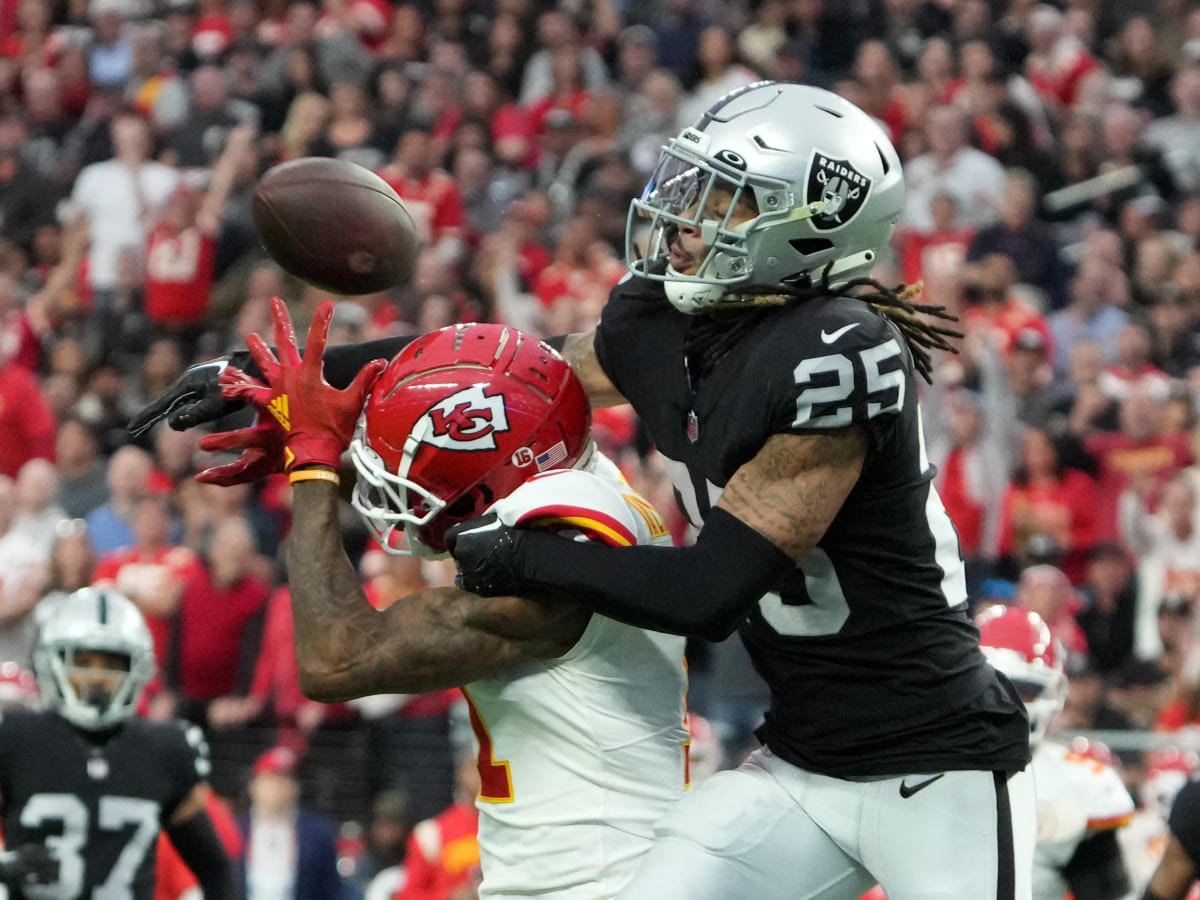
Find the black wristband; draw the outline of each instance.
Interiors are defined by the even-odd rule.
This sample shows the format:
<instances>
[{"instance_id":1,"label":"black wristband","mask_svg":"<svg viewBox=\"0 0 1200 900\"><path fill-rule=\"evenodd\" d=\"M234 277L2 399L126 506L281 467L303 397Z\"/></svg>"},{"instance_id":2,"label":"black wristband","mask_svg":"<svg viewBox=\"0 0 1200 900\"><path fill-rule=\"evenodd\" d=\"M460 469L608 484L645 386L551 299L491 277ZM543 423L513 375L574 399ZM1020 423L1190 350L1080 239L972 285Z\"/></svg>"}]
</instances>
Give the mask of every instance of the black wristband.
<instances>
[{"instance_id":1,"label":"black wristband","mask_svg":"<svg viewBox=\"0 0 1200 900\"><path fill-rule=\"evenodd\" d=\"M1161 896L1153 891L1151 887L1148 884L1140 900L1167 900Z\"/></svg>"},{"instance_id":2,"label":"black wristband","mask_svg":"<svg viewBox=\"0 0 1200 900\"><path fill-rule=\"evenodd\" d=\"M565 346L565 342L570 335L562 334L543 339L543 342L547 344L560 353L562 353Z\"/></svg>"}]
</instances>

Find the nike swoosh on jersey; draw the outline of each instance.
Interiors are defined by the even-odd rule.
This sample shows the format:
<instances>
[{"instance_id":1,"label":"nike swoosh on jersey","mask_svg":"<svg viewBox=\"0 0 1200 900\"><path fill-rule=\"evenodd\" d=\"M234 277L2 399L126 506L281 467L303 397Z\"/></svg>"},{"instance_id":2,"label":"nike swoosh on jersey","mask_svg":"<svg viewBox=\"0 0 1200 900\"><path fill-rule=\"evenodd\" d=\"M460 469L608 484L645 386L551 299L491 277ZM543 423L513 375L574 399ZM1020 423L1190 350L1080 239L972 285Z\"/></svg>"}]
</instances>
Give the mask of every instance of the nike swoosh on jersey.
<instances>
[{"instance_id":1,"label":"nike swoosh on jersey","mask_svg":"<svg viewBox=\"0 0 1200 900\"><path fill-rule=\"evenodd\" d=\"M945 773L941 773L930 778L924 781L919 782L911 786L907 785L906 781L902 780L899 789L900 796L905 799L909 798L940 779L943 778Z\"/></svg>"},{"instance_id":2,"label":"nike swoosh on jersey","mask_svg":"<svg viewBox=\"0 0 1200 900\"><path fill-rule=\"evenodd\" d=\"M821 338L824 343L829 344L833 343L850 330L857 327L862 323L854 322L837 329L832 332L828 332L824 330L821 331Z\"/></svg>"}]
</instances>

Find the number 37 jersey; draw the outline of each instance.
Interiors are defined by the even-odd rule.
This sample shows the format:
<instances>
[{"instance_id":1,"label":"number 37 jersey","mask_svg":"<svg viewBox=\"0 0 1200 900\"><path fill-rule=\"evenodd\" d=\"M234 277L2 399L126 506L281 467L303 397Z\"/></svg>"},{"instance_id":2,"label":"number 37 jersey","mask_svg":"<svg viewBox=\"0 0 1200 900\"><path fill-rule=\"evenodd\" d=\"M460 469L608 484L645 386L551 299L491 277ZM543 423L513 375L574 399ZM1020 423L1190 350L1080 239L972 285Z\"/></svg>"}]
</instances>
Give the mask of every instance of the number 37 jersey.
<instances>
[{"instance_id":1,"label":"number 37 jersey","mask_svg":"<svg viewBox=\"0 0 1200 900\"><path fill-rule=\"evenodd\" d=\"M683 316L668 303L659 284L632 277L613 289L596 334L596 353L605 372L638 413L666 461L681 508L699 526L736 470L754 458L773 435L818 433L858 426L870 437L862 473L825 534L783 581L754 607L738 629L755 666L771 690L771 707L760 735L776 755L812 771L835 776L892 775L960 769L1022 769L1028 759L1028 727L1022 705L1010 685L988 666L978 647L978 634L967 614L964 573L957 536L932 483L934 469L926 459L911 355L898 328L876 308L854 298L819 297L759 315L753 310L725 313L730 328L747 315L756 321L705 376L689 378L683 347L690 328L705 317Z\"/></svg>"},{"instance_id":2,"label":"number 37 jersey","mask_svg":"<svg viewBox=\"0 0 1200 900\"><path fill-rule=\"evenodd\" d=\"M9 890L13 897L25 896L37 900L69 900L105 897L151 900L154 890L156 839L161 828L198 782L207 779L210 763L200 729L180 723L129 719L104 742L94 742L54 712L12 711L0 717L0 812L5 843L11 849L26 843L43 843L59 860L58 879L54 884Z\"/></svg>"},{"instance_id":3,"label":"number 37 jersey","mask_svg":"<svg viewBox=\"0 0 1200 900\"><path fill-rule=\"evenodd\" d=\"M684 726L686 679L683 664L684 638L641 630L594 614L576 645L560 658L524 664L505 677L478 681L466 686L472 726L479 743L479 841L483 875L480 898L542 896L565 900L602 900L613 897L628 881L653 840L653 825L685 789L688 734ZM603 476L587 471L554 471L535 477L491 508L503 521L616 544L670 543L665 524L649 504L621 483L612 464L597 456Z\"/></svg>"}]
</instances>

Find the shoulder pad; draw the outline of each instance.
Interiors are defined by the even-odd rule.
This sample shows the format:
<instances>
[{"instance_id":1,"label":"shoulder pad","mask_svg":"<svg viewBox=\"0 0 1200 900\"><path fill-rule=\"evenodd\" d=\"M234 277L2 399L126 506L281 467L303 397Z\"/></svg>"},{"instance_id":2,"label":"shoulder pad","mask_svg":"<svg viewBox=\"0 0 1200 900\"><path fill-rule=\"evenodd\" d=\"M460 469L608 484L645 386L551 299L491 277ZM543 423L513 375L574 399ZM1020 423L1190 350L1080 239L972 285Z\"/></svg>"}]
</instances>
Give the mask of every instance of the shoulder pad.
<instances>
[{"instance_id":1,"label":"shoulder pad","mask_svg":"<svg viewBox=\"0 0 1200 900\"><path fill-rule=\"evenodd\" d=\"M755 364L762 367L760 380L770 385L771 426L774 431L798 433L846 427L854 423L885 422L903 411L913 368L908 348L898 329L886 317L865 302L849 298L820 298L790 309L786 316L772 323L758 350Z\"/></svg>"},{"instance_id":2,"label":"shoulder pad","mask_svg":"<svg viewBox=\"0 0 1200 900\"><path fill-rule=\"evenodd\" d=\"M647 542L653 538L662 520L648 503L640 498L630 489L613 480L583 470L554 470L533 477L508 496L492 505L491 510L507 525L552 530L562 534L600 542L615 546L626 546ZM645 511L639 507L638 501L645 506Z\"/></svg>"},{"instance_id":3,"label":"shoulder pad","mask_svg":"<svg viewBox=\"0 0 1200 900\"><path fill-rule=\"evenodd\" d=\"M158 730L165 740L178 748L175 752L181 754L185 764L193 768L198 779L207 780L211 773L211 764L209 748L201 728L185 720L173 719L159 722L143 719L134 719L133 722L139 722L158 726Z\"/></svg>"},{"instance_id":4,"label":"shoulder pad","mask_svg":"<svg viewBox=\"0 0 1200 900\"><path fill-rule=\"evenodd\" d=\"M1067 747L1047 740L1039 747L1034 759L1034 771L1038 786L1039 834L1044 828L1044 813L1058 823L1056 830L1077 832L1073 835L1057 834L1058 838L1075 837L1081 840L1085 833L1119 828L1129 823L1135 810L1132 799L1116 771L1104 763L1071 751Z\"/></svg>"}]
</instances>

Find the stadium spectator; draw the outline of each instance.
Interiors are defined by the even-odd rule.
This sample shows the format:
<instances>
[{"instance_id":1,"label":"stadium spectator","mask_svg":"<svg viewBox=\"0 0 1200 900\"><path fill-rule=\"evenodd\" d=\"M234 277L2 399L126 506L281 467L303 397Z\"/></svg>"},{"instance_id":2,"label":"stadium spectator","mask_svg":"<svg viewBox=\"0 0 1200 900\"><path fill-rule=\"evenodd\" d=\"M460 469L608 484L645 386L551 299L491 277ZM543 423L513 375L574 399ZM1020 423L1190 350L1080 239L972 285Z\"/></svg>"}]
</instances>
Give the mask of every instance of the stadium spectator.
<instances>
[{"instance_id":1,"label":"stadium spectator","mask_svg":"<svg viewBox=\"0 0 1200 900\"><path fill-rule=\"evenodd\" d=\"M255 134L253 126L241 125L230 129L206 190L199 196L183 186L176 188L167 199L160 219L149 232L145 249L145 314L152 328L179 336L190 348L184 352L190 358L200 327L209 311L209 298L213 282L217 239L224 207L236 179L242 156L252 151Z\"/></svg>"},{"instance_id":2,"label":"stadium spectator","mask_svg":"<svg viewBox=\"0 0 1200 900\"><path fill-rule=\"evenodd\" d=\"M168 499L161 495L151 494L134 500L131 519L132 542L130 546L102 555L92 575L94 584L112 587L132 600L142 613L154 641L156 661L160 671L167 666L171 654L170 634L185 585L201 565L193 551L171 542L172 517Z\"/></svg>"},{"instance_id":3,"label":"stadium spectator","mask_svg":"<svg viewBox=\"0 0 1200 900\"><path fill-rule=\"evenodd\" d=\"M901 274L907 284L922 282L924 286L924 295L930 302L952 304L959 299L951 294L958 289L965 259L976 234L975 229L964 227L960 222L959 209L954 195L942 191L930 199L931 230L904 229L896 241L900 260Z\"/></svg>"},{"instance_id":4,"label":"stadium spectator","mask_svg":"<svg viewBox=\"0 0 1200 900\"><path fill-rule=\"evenodd\" d=\"M962 320L970 330L989 334L1000 352L1007 356L1011 351L1018 335L1028 331L1035 331L1047 345L1052 344L1050 329L1045 318L1031 305L1018 297L1015 288L1017 271L1011 257L1003 253L991 253L967 270L962 291L963 306ZM1049 357L1052 350L1047 346L1045 351Z\"/></svg>"},{"instance_id":5,"label":"stadium spectator","mask_svg":"<svg viewBox=\"0 0 1200 900\"><path fill-rule=\"evenodd\" d=\"M1162 488L1157 511L1152 514L1147 508L1148 500L1157 487L1154 473L1147 469L1135 473L1120 498L1119 515L1121 535L1141 561L1138 570L1137 655L1143 659L1156 659L1163 651L1156 622L1166 598L1171 599L1175 614L1194 618L1200 603L1200 534L1195 527L1197 500L1191 481L1181 473L1170 478Z\"/></svg>"},{"instance_id":6,"label":"stadium spectator","mask_svg":"<svg viewBox=\"0 0 1200 900\"><path fill-rule=\"evenodd\" d=\"M341 895L341 884L338 874L333 824L324 817L300 807L299 760L295 752L285 747L273 747L258 756L254 763L248 787L251 807L239 818L244 848L241 863L243 887L247 895L268 900L337 900Z\"/></svg>"},{"instance_id":7,"label":"stadium spectator","mask_svg":"<svg viewBox=\"0 0 1200 900\"><path fill-rule=\"evenodd\" d=\"M690 85L678 111L676 127L681 128L690 125L718 99L728 92L747 85L756 80L754 73L736 61L733 38L724 27L713 25L706 28L700 33L696 47L697 73L688 80Z\"/></svg>"},{"instance_id":8,"label":"stadium spectator","mask_svg":"<svg viewBox=\"0 0 1200 900\"><path fill-rule=\"evenodd\" d=\"M153 464L151 456L145 451L133 446L126 446L114 453L109 461L107 473L108 501L94 509L85 517L93 544L97 552L102 555L131 546L134 542L131 520L136 502L148 493Z\"/></svg>"},{"instance_id":9,"label":"stadium spectator","mask_svg":"<svg viewBox=\"0 0 1200 900\"><path fill-rule=\"evenodd\" d=\"M581 87L591 90L601 89L606 86L608 79L607 70L602 58L595 48L582 44L578 27L564 10L549 9L539 14L537 26L539 49L534 52L525 65L519 97L520 105L530 108L552 92L555 80L554 69L569 54L577 56L581 77Z\"/></svg>"},{"instance_id":10,"label":"stadium spectator","mask_svg":"<svg viewBox=\"0 0 1200 900\"><path fill-rule=\"evenodd\" d=\"M1152 339L1150 328L1147 323L1135 319L1127 322L1118 333L1116 360L1104 369L1097 384L1107 397L1117 402L1123 401L1134 385L1138 385L1165 401L1170 395L1170 378L1151 361Z\"/></svg>"},{"instance_id":11,"label":"stadium spectator","mask_svg":"<svg viewBox=\"0 0 1200 900\"><path fill-rule=\"evenodd\" d=\"M1127 314L1111 302L1113 279L1118 271L1110 262L1087 257L1080 266L1070 286L1070 300L1067 306L1050 316L1049 325L1054 341L1054 367L1059 378L1065 373L1076 346L1085 341L1093 342L1099 346L1101 356L1105 363L1115 360L1117 353L1117 341L1120 330L1127 321Z\"/></svg>"},{"instance_id":12,"label":"stadium spectator","mask_svg":"<svg viewBox=\"0 0 1200 900\"><path fill-rule=\"evenodd\" d=\"M1139 383L1132 386L1119 406L1119 432L1093 432L1085 436L1084 448L1095 462L1097 474L1097 489L1093 501L1096 539L1114 539L1118 533L1118 507L1120 495L1136 479L1146 479L1149 499L1155 499L1164 482L1188 463L1187 441L1183 436L1165 434L1166 398L1161 396L1150 385Z\"/></svg>"},{"instance_id":13,"label":"stadium spectator","mask_svg":"<svg viewBox=\"0 0 1200 900\"><path fill-rule=\"evenodd\" d=\"M391 789L382 792L374 798L366 834L366 848L358 869L359 876L364 882L364 900L390 900L404 884L406 873L404 864L408 838L413 824L409 814L407 797L402 791Z\"/></svg>"},{"instance_id":14,"label":"stadium spectator","mask_svg":"<svg viewBox=\"0 0 1200 900\"><path fill-rule=\"evenodd\" d=\"M179 175L176 170L151 159L152 139L149 123L133 111L119 111L111 120L112 158L85 167L76 179L72 194L73 205L88 215L92 237L88 259L88 282L100 310L109 311L118 283L118 261L124 249L144 247L146 233L153 216L179 184Z\"/></svg>"},{"instance_id":15,"label":"stadium spectator","mask_svg":"<svg viewBox=\"0 0 1200 900\"><path fill-rule=\"evenodd\" d=\"M308 150L311 155L335 157L374 170L381 168L387 160L389 152L394 148L397 135L381 127L370 114L369 100L363 88L354 81L334 82L329 92L330 102L330 115L320 135L313 141Z\"/></svg>"},{"instance_id":16,"label":"stadium spectator","mask_svg":"<svg viewBox=\"0 0 1200 900\"><path fill-rule=\"evenodd\" d=\"M463 230L465 223L461 199L452 177L438 166L431 133L423 129L410 127L399 137L391 161L378 171L404 201L415 222L422 244L447 263L453 263L460 259L465 249Z\"/></svg>"},{"instance_id":17,"label":"stadium spectator","mask_svg":"<svg viewBox=\"0 0 1200 900\"><path fill-rule=\"evenodd\" d=\"M435 817L418 822L413 828L405 851L405 878L403 886L395 895L394 900L467 900L475 896L474 889L479 879L479 849L476 837L478 815L474 799L479 790L479 776L475 762L469 754L462 753L457 764L454 803Z\"/></svg>"},{"instance_id":18,"label":"stadium spectator","mask_svg":"<svg viewBox=\"0 0 1200 900\"><path fill-rule=\"evenodd\" d=\"M1004 499L1000 544L1001 553L1006 556L1015 556L1032 536L1041 535L1050 536L1061 551L1067 554L1065 567L1075 582L1082 576L1082 562L1087 550L1094 541L1094 523L1092 511L1096 490L1095 482L1086 473L1063 465L1057 447L1045 432L1030 428L1023 439L1021 459Z\"/></svg>"},{"instance_id":19,"label":"stadium spectator","mask_svg":"<svg viewBox=\"0 0 1200 900\"><path fill-rule=\"evenodd\" d=\"M1095 670L1103 675L1114 674L1133 658L1137 591L1137 583L1130 555L1121 545L1111 542L1098 542L1089 550L1083 583L1079 587L1081 608L1075 617L1088 643L1088 661Z\"/></svg>"},{"instance_id":20,"label":"stadium spectator","mask_svg":"<svg viewBox=\"0 0 1200 900\"><path fill-rule=\"evenodd\" d=\"M52 412L36 377L12 355L16 348L12 346L0 346L0 473L14 478L24 464L34 458L53 459L55 426Z\"/></svg>"},{"instance_id":21,"label":"stadium spectator","mask_svg":"<svg viewBox=\"0 0 1200 900\"><path fill-rule=\"evenodd\" d=\"M1065 270L1052 231L1036 218L1038 203L1038 184L1028 171L1010 169L1007 173L998 222L982 229L971 242L967 256L970 261L981 260L994 253L1007 256L1016 268L1016 280L1042 294L1048 302L1048 307L1057 308L1063 304Z\"/></svg>"},{"instance_id":22,"label":"stadium spectator","mask_svg":"<svg viewBox=\"0 0 1200 900\"><path fill-rule=\"evenodd\" d=\"M217 523L203 565L192 570L184 582L164 674L183 717L201 723L206 721L208 704L220 697L247 694L260 648L265 610L270 586L255 573L253 534L244 519L230 518Z\"/></svg>"},{"instance_id":23,"label":"stadium spectator","mask_svg":"<svg viewBox=\"0 0 1200 900\"><path fill-rule=\"evenodd\" d=\"M926 121L926 135L929 151L909 161L905 169L908 193L901 225L928 232L933 225L931 203L936 194L948 193L955 198L964 225L975 228L991 225L998 220L1004 192L1004 172L998 160L969 145L969 119L961 109L949 105L941 105L929 110Z\"/></svg>"}]
</instances>

